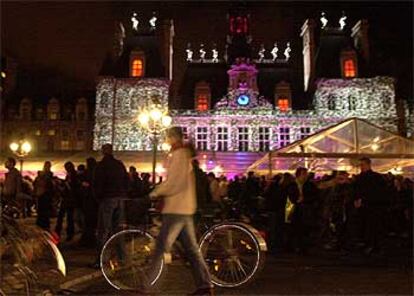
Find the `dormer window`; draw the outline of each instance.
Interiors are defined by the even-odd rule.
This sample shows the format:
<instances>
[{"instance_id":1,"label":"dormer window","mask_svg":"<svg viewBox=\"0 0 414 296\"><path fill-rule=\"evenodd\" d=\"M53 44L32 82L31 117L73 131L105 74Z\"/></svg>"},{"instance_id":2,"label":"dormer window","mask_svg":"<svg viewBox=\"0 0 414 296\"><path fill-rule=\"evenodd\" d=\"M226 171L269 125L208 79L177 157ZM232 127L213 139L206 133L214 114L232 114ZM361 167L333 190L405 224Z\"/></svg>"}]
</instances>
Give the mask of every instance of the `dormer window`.
<instances>
[{"instance_id":1,"label":"dormer window","mask_svg":"<svg viewBox=\"0 0 414 296\"><path fill-rule=\"evenodd\" d=\"M354 61L352 59L348 59L344 61L344 74L345 78L354 78L356 75L356 71Z\"/></svg>"},{"instance_id":2,"label":"dormer window","mask_svg":"<svg viewBox=\"0 0 414 296\"><path fill-rule=\"evenodd\" d=\"M132 77L139 78L144 77L145 73L145 56L143 52L141 51L132 51L130 57L130 76Z\"/></svg>"},{"instance_id":3,"label":"dormer window","mask_svg":"<svg viewBox=\"0 0 414 296\"><path fill-rule=\"evenodd\" d=\"M341 54L341 61L342 77L345 78L354 78L358 76L357 59L355 50L349 49L344 51Z\"/></svg>"},{"instance_id":4,"label":"dormer window","mask_svg":"<svg viewBox=\"0 0 414 296\"><path fill-rule=\"evenodd\" d=\"M195 87L194 98L195 106L194 106L197 111L206 111L210 109L211 94L210 87L208 83L204 81L202 81L197 83Z\"/></svg>"},{"instance_id":5,"label":"dormer window","mask_svg":"<svg viewBox=\"0 0 414 296\"><path fill-rule=\"evenodd\" d=\"M275 106L282 112L286 112L291 108L291 104L292 96L290 85L287 81L281 81L275 85Z\"/></svg>"},{"instance_id":6,"label":"dormer window","mask_svg":"<svg viewBox=\"0 0 414 296\"><path fill-rule=\"evenodd\" d=\"M208 99L206 95L205 94L201 94L196 98L197 102L197 111L207 111L208 109Z\"/></svg>"},{"instance_id":7,"label":"dormer window","mask_svg":"<svg viewBox=\"0 0 414 296\"><path fill-rule=\"evenodd\" d=\"M289 108L289 100L285 98L279 98L278 101L278 107L281 112L287 112Z\"/></svg>"},{"instance_id":8,"label":"dormer window","mask_svg":"<svg viewBox=\"0 0 414 296\"><path fill-rule=\"evenodd\" d=\"M131 76L134 77L142 77L143 73L143 63L142 59L137 58L135 59L134 59L132 63Z\"/></svg>"}]
</instances>

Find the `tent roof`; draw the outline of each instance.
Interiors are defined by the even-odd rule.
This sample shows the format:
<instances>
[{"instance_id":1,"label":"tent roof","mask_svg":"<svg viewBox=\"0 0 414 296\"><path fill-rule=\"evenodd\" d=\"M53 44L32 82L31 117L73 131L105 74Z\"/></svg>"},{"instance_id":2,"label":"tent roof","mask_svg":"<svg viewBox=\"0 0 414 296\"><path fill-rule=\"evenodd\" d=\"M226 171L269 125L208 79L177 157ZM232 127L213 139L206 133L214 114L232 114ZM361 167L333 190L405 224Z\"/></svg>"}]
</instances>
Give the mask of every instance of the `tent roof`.
<instances>
[{"instance_id":1,"label":"tent roof","mask_svg":"<svg viewBox=\"0 0 414 296\"><path fill-rule=\"evenodd\" d=\"M276 151L270 152L247 169L260 172L266 171L269 172L273 171L292 170L300 166L306 166L318 171L343 170L355 170L356 160L365 156L376 160L373 163L374 168L382 172L397 168L408 169L411 167L412 173L414 173L414 141L407 139L368 122L362 119L356 118L351 118L320 131L306 138L293 143Z\"/></svg>"}]
</instances>

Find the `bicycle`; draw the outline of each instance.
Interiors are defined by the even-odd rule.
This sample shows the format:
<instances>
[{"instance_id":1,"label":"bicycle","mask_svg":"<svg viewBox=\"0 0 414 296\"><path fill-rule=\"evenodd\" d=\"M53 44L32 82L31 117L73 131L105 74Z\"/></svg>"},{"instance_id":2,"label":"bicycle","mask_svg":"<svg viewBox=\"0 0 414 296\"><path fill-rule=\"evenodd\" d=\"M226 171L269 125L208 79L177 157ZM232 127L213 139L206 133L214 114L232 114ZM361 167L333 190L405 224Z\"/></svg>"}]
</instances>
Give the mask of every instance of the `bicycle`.
<instances>
[{"instance_id":1,"label":"bicycle","mask_svg":"<svg viewBox=\"0 0 414 296\"><path fill-rule=\"evenodd\" d=\"M35 226L28 225L15 218L22 215L20 210L11 204L0 206L0 231L1 235L0 242L0 259L1 263L0 274L0 295L33 295L41 291L46 292L58 287L60 282L66 274L66 267L64 259L49 233Z\"/></svg>"},{"instance_id":2,"label":"bicycle","mask_svg":"<svg viewBox=\"0 0 414 296\"><path fill-rule=\"evenodd\" d=\"M213 284L220 287L227 288L239 287L252 282L264 265L267 248L266 242L257 230L245 223L227 220L219 223L214 222L215 215L209 214L202 217L199 229L205 229L199 240L199 246L210 272ZM177 257L174 249L170 256L165 256L157 268L153 278L148 278L151 255L155 247L155 238L157 234L157 230L151 222L158 213L151 207L145 224L138 227L125 224L121 225L123 229L111 236L104 245L100 257L101 270L107 282L117 290L137 290L142 288L142 283L146 282L153 286L157 283L164 269L170 258Z\"/></svg>"}]
</instances>

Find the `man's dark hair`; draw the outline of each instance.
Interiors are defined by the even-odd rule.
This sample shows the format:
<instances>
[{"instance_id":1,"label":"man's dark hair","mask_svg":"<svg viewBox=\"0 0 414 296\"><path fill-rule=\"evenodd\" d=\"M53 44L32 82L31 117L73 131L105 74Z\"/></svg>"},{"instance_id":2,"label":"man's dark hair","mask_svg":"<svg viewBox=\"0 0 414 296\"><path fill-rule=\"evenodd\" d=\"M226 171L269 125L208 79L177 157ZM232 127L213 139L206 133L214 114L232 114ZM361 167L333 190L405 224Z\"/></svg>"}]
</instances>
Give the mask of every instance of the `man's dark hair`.
<instances>
[{"instance_id":1,"label":"man's dark hair","mask_svg":"<svg viewBox=\"0 0 414 296\"><path fill-rule=\"evenodd\" d=\"M175 126L170 128L167 131L167 136L170 137L177 137L175 138L183 139L183 133L181 127Z\"/></svg>"},{"instance_id":2,"label":"man's dark hair","mask_svg":"<svg viewBox=\"0 0 414 296\"><path fill-rule=\"evenodd\" d=\"M207 175L207 176L215 178L215 176L213 172L209 172Z\"/></svg>"},{"instance_id":3,"label":"man's dark hair","mask_svg":"<svg viewBox=\"0 0 414 296\"><path fill-rule=\"evenodd\" d=\"M105 155L112 155L113 151L113 149L112 144L107 143L107 144L102 145L102 153Z\"/></svg>"},{"instance_id":4,"label":"man's dark hair","mask_svg":"<svg viewBox=\"0 0 414 296\"><path fill-rule=\"evenodd\" d=\"M16 164L16 160L12 157L8 157L7 160L10 164L11 162L11 165L15 166Z\"/></svg>"},{"instance_id":5,"label":"man's dark hair","mask_svg":"<svg viewBox=\"0 0 414 296\"><path fill-rule=\"evenodd\" d=\"M298 177L304 172L307 172L308 170L307 168L303 167L299 167L296 169L295 176Z\"/></svg>"},{"instance_id":6,"label":"man's dark hair","mask_svg":"<svg viewBox=\"0 0 414 296\"><path fill-rule=\"evenodd\" d=\"M371 159L367 157L363 157L359 159L361 163L362 162L363 162L367 164L371 164Z\"/></svg>"}]
</instances>

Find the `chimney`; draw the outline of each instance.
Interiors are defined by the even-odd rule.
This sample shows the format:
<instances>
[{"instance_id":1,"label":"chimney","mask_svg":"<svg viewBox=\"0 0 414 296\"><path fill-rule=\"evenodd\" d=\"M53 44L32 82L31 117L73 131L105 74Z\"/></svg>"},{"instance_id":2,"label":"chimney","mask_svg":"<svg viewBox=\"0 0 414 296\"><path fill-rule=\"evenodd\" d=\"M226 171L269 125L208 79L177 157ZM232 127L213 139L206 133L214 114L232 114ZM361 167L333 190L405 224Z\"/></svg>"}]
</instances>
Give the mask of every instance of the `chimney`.
<instances>
[{"instance_id":1,"label":"chimney","mask_svg":"<svg viewBox=\"0 0 414 296\"><path fill-rule=\"evenodd\" d=\"M304 89L306 92L309 88L312 79L313 79L315 67L315 39L314 35L315 29L315 21L312 19L307 19L303 25L301 31L301 35L303 42L303 52L304 74Z\"/></svg>"},{"instance_id":2,"label":"chimney","mask_svg":"<svg viewBox=\"0 0 414 296\"><path fill-rule=\"evenodd\" d=\"M367 63L369 60L369 46L368 31L369 25L367 20L366 19L362 19L357 22L352 29L351 37L354 39L354 44L355 48L359 51Z\"/></svg>"}]
</instances>

